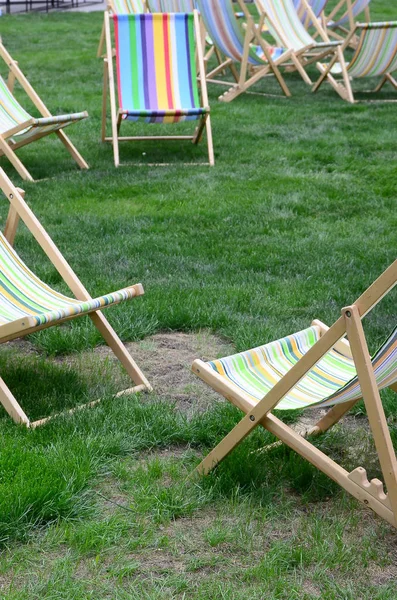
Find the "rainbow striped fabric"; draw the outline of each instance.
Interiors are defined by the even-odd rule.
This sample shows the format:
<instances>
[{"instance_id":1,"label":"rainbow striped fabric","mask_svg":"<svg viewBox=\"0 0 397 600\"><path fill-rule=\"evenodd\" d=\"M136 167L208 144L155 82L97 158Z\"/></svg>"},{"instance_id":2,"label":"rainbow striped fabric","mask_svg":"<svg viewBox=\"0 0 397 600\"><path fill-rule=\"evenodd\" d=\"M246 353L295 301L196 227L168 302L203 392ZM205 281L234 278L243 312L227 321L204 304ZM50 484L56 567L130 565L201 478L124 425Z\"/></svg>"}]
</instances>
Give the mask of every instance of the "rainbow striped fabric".
<instances>
[{"instance_id":1,"label":"rainbow striped fabric","mask_svg":"<svg viewBox=\"0 0 397 600\"><path fill-rule=\"evenodd\" d=\"M194 11L194 0L148 0L148 4L149 10L153 13L159 12L162 13L190 13Z\"/></svg>"},{"instance_id":2,"label":"rainbow striped fabric","mask_svg":"<svg viewBox=\"0 0 397 600\"><path fill-rule=\"evenodd\" d=\"M354 0L351 5L352 14L354 20L369 6L370 0ZM335 21L330 21L327 25L328 27L333 28L348 25L350 25L350 20L349 11L346 11L343 16Z\"/></svg>"},{"instance_id":3,"label":"rainbow striped fabric","mask_svg":"<svg viewBox=\"0 0 397 600\"><path fill-rule=\"evenodd\" d=\"M304 26L292 1L293 0L255 0L259 14L266 13L269 18L265 21L269 31L279 45L285 45L296 52L306 48L323 50L328 47L332 48L335 46L340 45L341 41L325 42L316 42Z\"/></svg>"},{"instance_id":4,"label":"rainbow striped fabric","mask_svg":"<svg viewBox=\"0 0 397 600\"><path fill-rule=\"evenodd\" d=\"M68 115L40 118L36 119L26 112L11 93L8 88L4 80L0 75L0 133L6 140L11 138L15 144L24 143L28 141L31 137L39 135L45 135L65 127L88 116L86 112L78 113ZM13 135L9 135L8 132L17 126L33 119L33 121L24 129Z\"/></svg>"},{"instance_id":5,"label":"rainbow striped fabric","mask_svg":"<svg viewBox=\"0 0 397 600\"><path fill-rule=\"evenodd\" d=\"M126 14L139 14L145 12L145 6L143 0L111 0L110 4L112 12L119 15Z\"/></svg>"},{"instance_id":6,"label":"rainbow striped fabric","mask_svg":"<svg viewBox=\"0 0 397 600\"><path fill-rule=\"evenodd\" d=\"M23 262L0 232L0 340L2 335L1 330L1 325L27 317L31 319L33 327L42 325L97 310L133 297L136 293L133 287L127 288L87 301L80 301L64 296L51 288L40 280Z\"/></svg>"},{"instance_id":7,"label":"rainbow striped fabric","mask_svg":"<svg viewBox=\"0 0 397 600\"><path fill-rule=\"evenodd\" d=\"M199 118L209 111L209 107L201 107L199 97L196 74L195 53L194 22L193 14L162 14L124 15L114 15L118 92L121 117L133 121L142 120L149 123L172 123Z\"/></svg>"},{"instance_id":8,"label":"rainbow striped fabric","mask_svg":"<svg viewBox=\"0 0 397 600\"><path fill-rule=\"evenodd\" d=\"M197 5L204 23L207 32L213 42L223 55L237 62L241 62L243 57L245 37L245 33L236 18L231 0L197 0ZM262 48L251 46L248 60L251 65L258 66L262 66L266 64L266 60ZM273 58L279 58L285 52L281 46L280 48L269 48L269 51Z\"/></svg>"},{"instance_id":9,"label":"rainbow striped fabric","mask_svg":"<svg viewBox=\"0 0 397 600\"><path fill-rule=\"evenodd\" d=\"M300 332L251 350L207 363L214 371L234 384L239 390L243 390L255 403L262 399L274 386L320 338L319 327L313 326ZM332 348L278 404L276 408L282 410L312 407L325 407L361 398L361 391L357 378L353 359ZM379 388L384 388L397 381L397 327L372 359L376 378Z\"/></svg>"}]
</instances>

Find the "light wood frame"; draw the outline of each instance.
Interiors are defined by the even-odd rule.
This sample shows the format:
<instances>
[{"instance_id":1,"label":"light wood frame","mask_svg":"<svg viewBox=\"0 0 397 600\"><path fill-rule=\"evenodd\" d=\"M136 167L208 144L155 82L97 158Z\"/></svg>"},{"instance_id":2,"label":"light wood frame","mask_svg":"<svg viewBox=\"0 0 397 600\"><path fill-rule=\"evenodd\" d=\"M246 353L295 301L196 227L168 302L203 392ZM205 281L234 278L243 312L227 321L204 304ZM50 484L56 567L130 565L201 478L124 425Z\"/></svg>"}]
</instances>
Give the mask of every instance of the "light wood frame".
<instances>
[{"instance_id":1,"label":"light wood frame","mask_svg":"<svg viewBox=\"0 0 397 600\"><path fill-rule=\"evenodd\" d=\"M109 12L105 12L105 23L106 57L104 61L104 71L101 142L111 142L113 146L114 162L116 168L120 165L119 150L119 142L130 141L188 140L197 145L201 140L206 130L208 153L208 163L211 167L215 164L209 105L205 74L204 61L201 40L198 12L194 10L194 21L196 45L196 59L197 59L202 106L208 109L206 113L200 117L193 135L163 136L120 136L119 132L122 120L122 112L117 107L116 102L115 81L113 63L114 54L112 43ZM107 100L108 92L110 100L111 136L106 135ZM145 166L164 166L169 163L157 163L149 165L145 162ZM202 165L206 163L186 163L190 165ZM136 166L141 166L138 162Z\"/></svg>"},{"instance_id":2,"label":"light wood frame","mask_svg":"<svg viewBox=\"0 0 397 600\"><path fill-rule=\"evenodd\" d=\"M0 168L0 187L10 204L4 235L11 245L13 244L19 220L22 220L67 285L78 300L85 301L92 299L89 294L39 221L24 200L24 192L14 186L3 170ZM100 310L91 311L88 315L99 332L120 362L136 386L118 393L117 396L145 391L152 391L152 387L121 341ZM55 322L50 322L38 327L31 327L29 318L19 320L0 326L0 344L58 324L79 316L75 315ZM31 422L1 377L0 379L0 402L15 422L24 424L28 427L35 427L43 424L53 417ZM144 293L142 285L137 283L134 287L135 296L139 296ZM98 400L66 412L70 413L79 410L85 406L92 406L101 400Z\"/></svg>"},{"instance_id":3,"label":"light wood frame","mask_svg":"<svg viewBox=\"0 0 397 600\"><path fill-rule=\"evenodd\" d=\"M62 129L56 131L45 133L38 133L18 143L14 143L8 138L29 126L35 123L33 118L8 131L0 135L0 156L5 155L23 179L30 181L34 181L32 176L15 153L16 149L41 138L51 133L55 133L81 169L88 169L89 166L67 136ZM19 83L27 95L43 117L52 117L51 113L33 88L19 67L18 62L13 59L4 46L0 36L0 56L4 61L8 67L9 71L7 86L11 93L13 93L15 81Z\"/></svg>"},{"instance_id":4,"label":"light wood frame","mask_svg":"<svg viewBox=\"0 0 397 600\"><path fill-rule=\"evenodd\" d=\"M351 81L347 65L344 59L344 51L350 46L352 46L352 40L357 39L357 32L360 28L357 23L354 27L343 43L339 50L339 54L343 57L341 61L339 55L335 55L326 66L320 63L316 64L318 70L320 71L321 75L312 88L312 92L317 92L324 81L328 82L343 100L353 104L357 102L354 97ZM397 91L397 82L391 73L386 73L383 77L378 85L372 90L365 90L365 93L378 93L388 81ZM337 80L331 72L332 68L338 60L341 67L342 80ZM379 102L397 102L393 100L379 100ZM356 43L354 47L358 47Z\"/></svg>"},{"instance_id":5,"label":"light wood frame","mask_svg":"<svg viewBox=\"0 0 397 600\"><path fill-rule=\"evenodd\" d=\"M327 475L361 502L369 507L393 526L397 528L397 462L374 373L362 325L362 318L397 284L397 259L351 306L343 308L341 317L329 328L322 326L322 334L317 342L312 347L268 393L263 399L256 403L246 394L236 386L217 373L203 361L197 360L193 363L192 371L218 392L247 414L233 429L206 457L198 466L194 473L206 474L224 458L257 426L261 425ZM276 417L271 412L281 400L329 350L342 342L346 348L347 341L342 338L347 334L361 390L387 490L387 495L383 489L383 485L377 478L369 482L364 468L358 467L349 473L312 444ZM324 432L337 422L357 401L352 401L344 404L336 405L313 428L312 433ZM392 389L397 390L397 386L393 384Z\"/></svg>"},{"instance_id":6,"label":"light wood frame","mask_svg":"<svg viewBox=\"0 0 397 600\"><path fill-rule=\"evenodd\" d=\"M357 37L351 34L355 28L357 20L353 13L353 4L352 0L339 0L339 1L328 15L323 14L322 19L323 26L327 31L330 37L335 39L344 40L349 35L349 46L353 48L357 47ZM339 26L334 29L327 25L342 11L345 6L345 12L348 12L349 24L349 30L342 26ZM364 10L365 19L369 24L370 20L370 9L368 5ZM342 33L338 35L337 30Z\"/></svg>"},{"instance_id":7,"label":"light wood frame","mask_svg":"<svg viewBox=\"0 0 397 600\"><path fill-rule=\"evenodd\" d=\"M326 31L321 25L319 19L317 18L307 0L301 0L307 14L307 18L312 21L314 29L313 43L297 51L291 48L288 39L269 15L260 7L260 0L255 2L258 11L261 19L261 23L264 23L267 19L275 30L282 41L283 46L290 49L289 59L291 64L284 64L288 71L297 71L301 76L304 82L311 86L313 83L306 70L306 67L323 59L333 53L340 61L344 61L343 55L340 51L340 45L322 49L315 41L315 37L320 37L323 43L331 43Z\"/></svg>"}]
</instances>

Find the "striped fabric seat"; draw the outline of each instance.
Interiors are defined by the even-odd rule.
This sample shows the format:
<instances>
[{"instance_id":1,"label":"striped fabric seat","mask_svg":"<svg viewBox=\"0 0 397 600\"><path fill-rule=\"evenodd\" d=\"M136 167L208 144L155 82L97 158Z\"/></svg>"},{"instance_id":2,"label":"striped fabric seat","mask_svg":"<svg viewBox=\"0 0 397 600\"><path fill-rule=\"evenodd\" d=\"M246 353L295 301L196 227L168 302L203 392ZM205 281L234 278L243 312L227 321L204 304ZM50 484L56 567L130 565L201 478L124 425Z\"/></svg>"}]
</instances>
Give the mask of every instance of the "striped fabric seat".
<instances>
[{"instance_id":1,"label":"striped fabric seat","mask_svg":"<svg viewBox=\"0 0 397 600\"><path fill-rule=\"evenodd\" d=\"M0 75L0 133L6 140L12 138L13 143L27 142L32 136L44 135L60 129L87 117L87 113L85 112L59 116L39 118L34 118L22 108L13 95L9 90L4 80ZM16 127L28 121L31 123L25 128L13 134L12 130Z\"/></svg>"},{"instance_id":2,"label":"striped fabric seat","mask_svg":"<svg viewBox=\"0 0 397 600\"><path fill-rule=\"evenodd\" d=\"M351 77L356 78L379 76L383 75L387 73L392 73L397 70L397 21L393 22L365 23L358 25L361 33L357 49L352 59L348 65L348 72Z\"/></svg>"},{"instance_id":3,"label":"striped fabric seat","mask_svg":"<svg viewBox=\"0 0 397 600\"><path fill-rule=\"evenodd\" d=\"M207 363L212 369L242 390L255 402L260 401L291 368L318 340L320 336L319 327L313 326L300 332L251 350ZM312 407L325 407L361 398L361 392L352 358L332 348L305 376L277 405L277 409L283 410ZM379 388L386 387L397 381L397 327L372 359L376 378Z\"/></svg>"},{"instance_id":4,"label":"striped fabric seat","mask_svg":"<svg viewBox=\"0 0 397 600\"><path fill-rule=\"evenodd\" d=\"M0 339L1 337L1 325L26 317L30 318L32 327L42 325L86 313L127 300L135 295L134 288L127 288L84 302L67 297L54 290L40 280L24 263L0 232Z\"/></svg>"},{"instance_id":5,"label":"striped fabric seat","mask_svg":"<svg viewBox=\"0 0 397 600\"><path fill-rule=\"evenodd\" d=\"M197 0L197 4L207 32L213 42L222 53L222 54L236 62L241 62L244 50L245 33L237 20L234 12L232 3L229 1L220 0L216 3L212 0ZM251 47L248 60L251 65L256 66L262 66L267 63L262 51L256 47ZM283 54L284 50L281 46L280 48L269 48L272 58L277 58Z\"/></svg>"},{"instance_id":6,"label":"striped fabric seat","mask_svg":"<svg viewBox=\"0 0 397 600\"><path fill-rule=\"evenodd\" d=\"M110 5L112 12L119 15L138 14L145 12L145 6L143 0L111 0Z\"/></svg>"},{"instance_id":7,"label":"striped fabric seat","mask_svg":"<svg viewBox=\"0 0 397 600\"><path fill-rule=\"evenodd\" d=\"M0 340L1 338L1 326L25 317L30 318L30 327L41 326L45 324L86 313L129 299L136 295L133 287L127 288L87 301L81 301L67 297L49 287L31 272L0 232Z\"/></svg>"},{"instance_id":8,"label":"striped fabric seat","mask_svg":"<svg viewBox=\"0 0 397 600\"><path fill-rule=\"evenodd\" d=\"M342 98L352 103L355 102L351 82L354 78L381 77L381 81L373 91L378 93L387 81L397 90L397 83L393 75L397 68L397 21L391 22L367 23L357 24L345 42L346 46L352 38L358 36L358 43L351 61L346 64L334 61L328 64L317 62L317 67L322 74L314 88L314 92L319 88L323 81L327 80Z\"/></svg>"},{"instance_id":9,"label":"striped fabric seat","mask_svg":"<svg viewBox=\"0 0 397 600\"><path fill-rule=\"evenodd\" d=\"M353 0L351 5L351 9L353 20L357 18L361 13L363 13L370 3L370 0ZM331 28L341 27L349 25L350 19L350 15L348 10L338 19L334 20L330 20L326 25Z\"/></svg>"},{"instance_id":10,"label":"striped fabric seat","mask_svg":"<svg viewBox=\"0 0 397 600\"><path fill-rule=\"evenodd\" d=\"M255 0L260 13L265 13L268 17L266 23L271 34L279 45L285 45L297 52L310 47L321 49L328 47L336 46L341 42L316 42L304 26L292 1L293 0Z\"/></svg>"},{"instance_id":11,"label":"striped fabric seat","mask_svg":"<svg viewBox=\"0 0 397 600\"><path fill-rule=\"evenodd\" d=\"M201 107L199 97L196 75L194 29L194 14L171 14L114 15L118 93L121 118L134 121L142 120L148 123L173 123L181 121L198 119L208 111L208 107Z\"/></svg>"}]
</instances>

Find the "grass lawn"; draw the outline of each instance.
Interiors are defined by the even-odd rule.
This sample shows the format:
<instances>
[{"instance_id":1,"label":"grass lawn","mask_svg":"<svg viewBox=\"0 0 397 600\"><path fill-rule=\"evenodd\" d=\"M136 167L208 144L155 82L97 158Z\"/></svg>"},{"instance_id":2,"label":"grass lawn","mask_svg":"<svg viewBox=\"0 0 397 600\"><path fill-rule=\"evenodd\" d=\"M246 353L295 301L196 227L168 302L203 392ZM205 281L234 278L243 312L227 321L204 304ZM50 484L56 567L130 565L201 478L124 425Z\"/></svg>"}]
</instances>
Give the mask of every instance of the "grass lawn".
<instances>
[{"instance_id":1,"label":"grass lawn","mask_svg":"<svg viewBox=\"0 0 397 600\"><path fill-rule=\"evenodd\" d=\"M19 150L19 155L39 183L23 183L5 159L0 163L15 183L25 188L27 201L92 294L101 294L142 280L146 296L107 311L107 317L120 335L139 355L140 365L154 380L175 370L171 387L158 386L153 395L110 400L124 377L105 352L94 350L100 341L88 319L36 334L26 342L5 345L0 352L1 374L32 420L103 396L107 399L99 406L30 432L15 425L0 411L0 597L12 600L55 599L299 600L330 599L396 600L396 532L285 447L260 452L273 436L256 430L209 478L188 484L185 478L199 460L238 420L241 414L186 374L192 358L252 347L307 326L316 317L329 324L394 260L397 246L396 109L392 103L346 104L326 85L315 96L296 74L285 75L293 98L244 95L229 104L218 103L219 88L210 87L216 166L188 166L184 163L206 161L206 148L170 142L120 145L122 167L114 170L111 147L100 143L102 64L95 56L102 23L102 13L1 16L0 30L4 43L54 114L88 110L90 118L67 131L92 169L80 173L55 136ZM362 406L355 415L315 442L347 467L368 466L370 478L379 473ZM390 294L365 322L372 351L396 323L396 295ZM20 227L15 244L27 263L50 284L66 291L24 227ZM397 444L397 408L393 392L382 393L393 437ZM373 20L397 18L396 7L386 0L373 0ZM276 82L267 79L255 89L279 94ZM178 362L178 345L189 339L190 349ZM171 162L171 166L151 168L144 163ZM8 207L4 198L0 214L4 224ZM163 335L176 335L166 349ZM394 93L386 87L381 97L392 98ZM357 90L367 89L368 81L354 85ZM147 133L148 127L136 126L136 132ZM290 422L299 416L284 414ZM181 396L191 407L186 412Z\"/></svg>"}]
</instances>

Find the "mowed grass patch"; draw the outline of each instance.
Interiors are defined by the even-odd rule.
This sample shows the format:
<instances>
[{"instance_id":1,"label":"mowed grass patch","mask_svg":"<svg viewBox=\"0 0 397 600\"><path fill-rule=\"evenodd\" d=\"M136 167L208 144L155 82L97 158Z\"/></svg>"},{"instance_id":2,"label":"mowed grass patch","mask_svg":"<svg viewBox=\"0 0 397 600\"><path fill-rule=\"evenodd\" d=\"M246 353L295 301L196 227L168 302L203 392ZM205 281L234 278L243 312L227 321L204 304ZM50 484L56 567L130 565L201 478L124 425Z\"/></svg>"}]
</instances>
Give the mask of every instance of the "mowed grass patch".
<instances>
[{"instance_id":1,"label":"mowed grass patch","mask_svg":"<svg viewBox=\"0 0 397 600\"><path fill-rule=\"evenodd\" d=\"M80 173L58 139L49 137L18 152L38 183L23 183L3 158L0 163L15 183L25 188L27 200L93 296L142 280L146 295L105 312L124 341L141 340L160 330L191 332L209 328L239 351L306 327L314 317L330 324L396 256L395 110L393 104L346 104L326 85L314 96L296 74L285 75L294 97L290 99L244 95L227 105L216 101L221 89L209 87L216 158L214 169L181 164L206 159L205 146L165 143L121 146L122 167L114 170L111 146L100 144L102 65L95 57L102 21L101 13L1 16L1 32L4 43L54 114L87 109L91 118L66 130L92 168ZM239 412L221 403L187 417L164 390L155 397L111 400L112 393L126 382L115 367L89 358L100 339L88 318L30 336L33 350L2 348L1 374L32 417L39 418L102 396L104 404L31 432L15 427L5 414L1 420L0 539L7 548L2 565L2 593L11 598L228 598L393 598L390 551L395 539L391 529L347 499L334 485L285 448L262 454L259 449L274 439L257 431L208 480L185 484L185 478L203 454L229 431L239 418ZM348 453L345 432L336 430L315 443L346 465L370 464L370 476L380 475L366 429L357 438L350 432L355 454ZM15 244L25 260L44 280L65 293L66 288L24 227L20 227ZM395 324L395 295L386 298L366 321L370 349L375 349ZM395 393L383 394L394 440L396 436ZM374 19L392 18L390 3L372 0ZM255 89L278 94L278 86L269 78ZM154 160L174 163L169 167L133 166ZM200 392L193 386L185 393L200 405ZM149 133L149 127L128 125L125 131ZM8 206L4 198L0 212L4 224ZM168 369L166 358L158 360L158 370ZM361 574L366 568L372 575L368 585ZM42 574L41 582L29 576L34 570ZM366 89L371 82L356 83L357 90ZM159 452L167 447L175 460ZM356 409L359 424L364 409ZM387 88L381 96L393 97Z\"/></svg>"}]
</instances>

